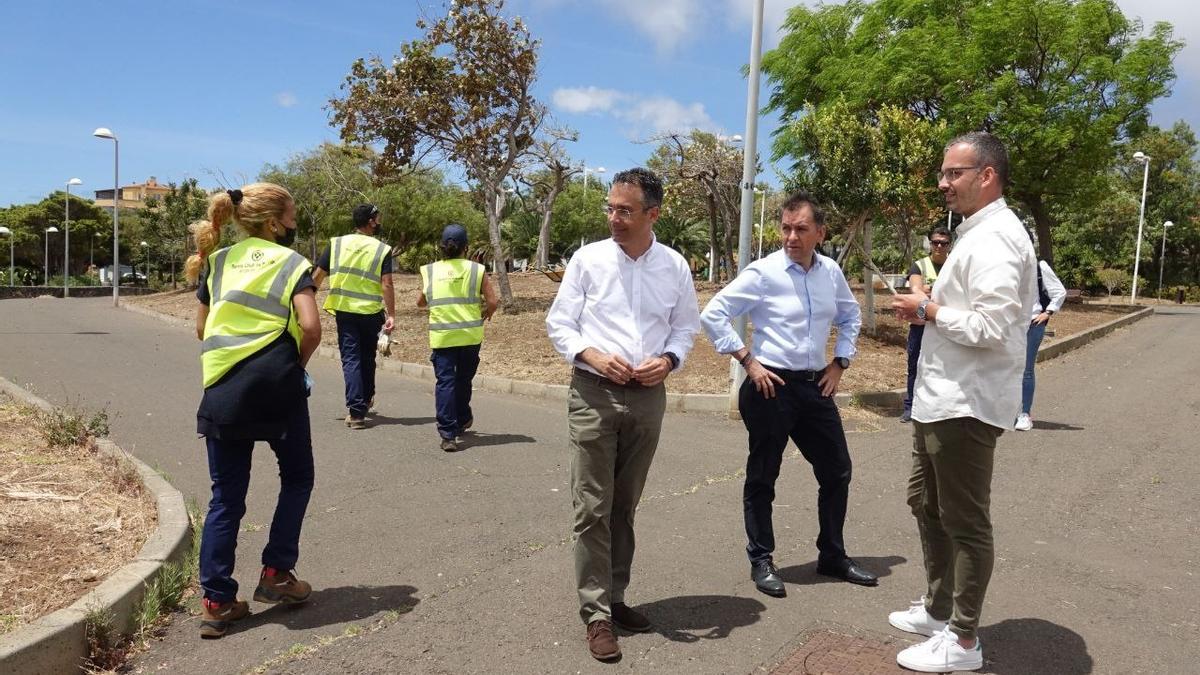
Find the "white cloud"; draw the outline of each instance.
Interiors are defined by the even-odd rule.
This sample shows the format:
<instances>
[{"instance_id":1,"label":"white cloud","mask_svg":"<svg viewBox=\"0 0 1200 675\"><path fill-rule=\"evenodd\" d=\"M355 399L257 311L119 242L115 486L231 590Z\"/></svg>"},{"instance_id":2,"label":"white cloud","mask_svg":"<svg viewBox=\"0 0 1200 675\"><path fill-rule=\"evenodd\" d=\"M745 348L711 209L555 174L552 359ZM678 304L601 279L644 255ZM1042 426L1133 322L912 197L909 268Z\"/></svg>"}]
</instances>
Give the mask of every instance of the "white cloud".
<instances>
[{"instance_id":1,"label":"white cloud","mask_svg":"<svg viewBox=\"0 0 1200 675\"><path fill-rule=\"evenodd\" d=\"M552 97L553 104L558 108L566 112L578 114L593 112L607 112L619 101L628 97L616 90L598 88L593 86L573 88L560 88L554 91Z\"/></svg>"},{"instance_id":2,"label":"white cloud","mask_svg":"<svg viewBox=\"0 0 1200 675\"><path fill-rule=\"evenodd\" d=\"M637 101L632 106L616 111L617 116L633 125L632 131L636 134L670 132L686 133L694 129L716 132L720 129L707 113L702 103L684 104L666 96L656 96Z\"/></svg>"},{"instance_id":3,"label":"white cloud","mask_svg":"<svg viewBox=\"0 0 1200 675\"><path fill-rule=\"evenodd\" d=\"M277 93L275 99L278 105L285 108L290 108L298 104L298 100L294 93L286 91Z\"/></svg>"},{"instance_id":4,"label":"white cloud","mask_svg":"<svg viewBox=\"0 0 1200 675\"><path fill-rule=\"evenodd\" d=\"M1117 0L1118 5L1127 18L1137 17L1142 20L1147 34L1157 21L1166 21L1172 24L1174 37L1185 40L1187 44L1176 57L1175 68L1181 80L1186 78L1194 81L1200 73L1200 13L1187 10L1176 0Z\"/></svg>"},{"instance_id":5,"label":"white cloud","mask_svg":"<svg viewBox=\"0 0 1200 675\"><path fill-rule=\"evenodd\" d=\"M659 53L670 53L683 43L684 38L694 36L698 29L702 30L703 20L706 13L702 8L706 0L599 0L598 4L603 4L622 18L630 22L634 28L642 33L654 43Z\"/></svg>"}]
</instances>

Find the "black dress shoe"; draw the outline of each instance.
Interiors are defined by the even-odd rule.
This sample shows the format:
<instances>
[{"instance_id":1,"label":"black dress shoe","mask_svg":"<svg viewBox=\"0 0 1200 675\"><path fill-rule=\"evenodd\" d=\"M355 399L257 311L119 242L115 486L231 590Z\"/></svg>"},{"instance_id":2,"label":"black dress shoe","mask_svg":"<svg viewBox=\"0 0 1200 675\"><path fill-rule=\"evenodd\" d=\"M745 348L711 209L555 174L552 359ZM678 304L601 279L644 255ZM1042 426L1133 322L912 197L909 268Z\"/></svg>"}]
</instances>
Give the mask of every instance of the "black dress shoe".
<instances>
[{"instance_id":1,"label":"black dress shoe","mask_svg":"<svg viewBox=\"0 0 1200 675\"><path fill-rule=\"evenodd\" d=\"M624 603L613 603L611 607L611 617L612 623L618 627L627 631L640 633L652 630L653 626L649 619Z\"/></svg>"},{"instance_id":2,"label":"black dress shoe","mask_svg":"<svg viewBox=\"0 0 1200 675\"><path fill-rule=\"evenodd\" d=\"M775 597L786 597L786 590L783 581L778 575L778 571L771 560L766 560L752 564L751 577L760 592Z\"/></svg>"},{"instance_id":3,"label":"black dress shoe","mask_svg":"<svg viewBox=\"0 0 1200 675\"><path fill-rule=\"evenodd\" d=\"M879 583L877 576L860 567L851 559L847 559L840 564L822 565L818 564L816 573L826 576L837 578L850 583L867 586L875 586Z\"/></svg>"}]
</instances>

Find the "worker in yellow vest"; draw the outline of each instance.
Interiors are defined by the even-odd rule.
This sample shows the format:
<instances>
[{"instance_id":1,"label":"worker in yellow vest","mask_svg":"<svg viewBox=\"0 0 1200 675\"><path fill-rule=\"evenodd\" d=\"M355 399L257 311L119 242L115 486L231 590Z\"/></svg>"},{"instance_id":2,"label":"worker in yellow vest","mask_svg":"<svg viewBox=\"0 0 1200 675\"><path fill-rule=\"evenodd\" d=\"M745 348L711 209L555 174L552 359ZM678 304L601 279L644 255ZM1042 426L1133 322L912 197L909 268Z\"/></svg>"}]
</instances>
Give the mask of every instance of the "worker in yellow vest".
<instances>
[{"instance_id":1,"label":"worker in yellow vest","mask_svg":"<svg viewBox=\"0 0 1200 675\"><path fill-rule=\"evenodd\" d=\"M443 451L453 452L458 450L461 435L474 424L471 406L472 381L478 367L480 349L484 334L483 323L492 317L498 305L497 296L482 264L465 259L469 241L466 229L459 224L450 224L444 228L439 245L444 259L421 267L421 289L416 306L429 308L429 337L436 380L435 397L437 425Z\"/></svg>"},{"instance_id":2,"label":"worker in yellow vest","mask_svg":"<svg viewBox=\"0 0 1200 675\"><path fill-rule=\"evenodd\" d=\"M951 245L951 234L949 229L940 225L933 228L929 235L930 247L930 255L914 262L908 272L908 280L909 288L919 290L929 296L942 266L950 253ZM907 373L906 392L900 421L906 423L910 422L913 393L924 330L924 325L910 324L907 345Z\"/></svg>"},{"instance_id":3,"label":"worker in yellow vest","mask_svg":"<svg viewBox=\"0 0 1200 675\"><path fill-rule=\"evenodd\" d=\"M312 387L305 366L319 344L321 331L309 261L289 248L296 235L295 206L286 189L270 183L255 183L239 189L215 193L210 199L208 219L190 226L199 252L187 261L185 272L189 281L198 283L196 333L200 341L204 391L197 415L197 432L205 438L213 493L204 524L199 556L200 583L203 593L200 633L203 638L223 637L230 624L248 615L248 603L237 599L238 584L233 577L237 539L250 478L252 450L256 441L267 441L277 457L281 486L267 544L262 553L262 571L253 598L262 603L297 603L307 600L312 586L294 576L300 533L313 484L314 470L307 399ZM216 251L224 224L235 221L247 236L241 242Z\"/></svg>"},{"instance_id":4,"label":"worker in yellow vest","mask_svg":"<svg viewBox=\"0 0 1200 675\"><path fill-rule=\"evenodd\" d=\"M381 223L379 209L370 203L355 207L352 215L356 232L331 239L329 246L318 259L313 279L318 286L328 274L330 289L323 306L325 310L335 315L339 348L345 384L346 424L352 429L366 429L366 416L374 404L375 391L376 347L380 331L390 334L393 330L395 311L392 249L377 239Z\"/></svg>"}]
</instances>

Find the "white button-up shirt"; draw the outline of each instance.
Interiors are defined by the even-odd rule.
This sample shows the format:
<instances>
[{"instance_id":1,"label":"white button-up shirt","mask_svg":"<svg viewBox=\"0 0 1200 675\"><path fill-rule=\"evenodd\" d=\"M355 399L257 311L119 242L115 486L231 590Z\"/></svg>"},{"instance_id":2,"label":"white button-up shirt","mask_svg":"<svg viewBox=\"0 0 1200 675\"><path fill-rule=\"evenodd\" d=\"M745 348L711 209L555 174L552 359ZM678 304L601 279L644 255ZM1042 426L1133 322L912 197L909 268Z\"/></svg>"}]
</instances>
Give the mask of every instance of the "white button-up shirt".
<instances>
[{"instance_id":1,"label":"white button-up shirt","mask_svg":"<svg viewBox=\"0 0 1200 675\"><path fill-rule=\"evenodd\" d=\"M1055 312L1060 311L1065 301L1067 293L1064 285L1047 262L1039 259L1038 266L1041 271L1042 285L1049 299L1048 306L1042 307L1040 293L1036 293L1033 313L1033 319L1044 311Z\"/></svg>"},{"instance_id":2,"label":"white button-up shirt","mask_svg":"<svg viewBox=\"0 0 1200 675\"><path fill-rule=\"evenodd\" d=\"M555 348L570 364L594 372L592 368L575 358L588 347L620 356L636 367L648 358L670 352L677 356L681 367L692 347L695 335L699 331L698 304L688 264L679 253L655 241L645 253L635 260L626 255L617 243L608 239L583 246L570 259L554 302L546 318L548 335Z\"/></svg>"},{"instance_id":3,"label":"white button-up shirt","mask_svg":"<svg viewBox=\"0 0 1200 675\"><path fill-rule=\"evenodd\" d=\"M932 301L939 305L935 321L925 325L912 406L912 418L925 423L969 416L1002 429L1012 429L1021 404L1021 385L1025 361L1027 327L1036 298L1036 259L1028 234L1001 197L966 219L956 230L957 239L933 289Z\"/></svg>"},{"instance_id":4,"label":"white button-up shirt","mask_svg":"<svg viewBox=\"0 0 1200 675\"><path fill-rule=\"evenodd\" d=\"M816 252L809 271L793 262L782 249L751 264L709 302L701 315L701 324L719 353L733 353L745 345L730 323L733 317L747 314L754 327L752 352L757 360L768 365L789 370L820 370L826 366L826 350L832 324L839 328L834 350L834 357L854 358L861 321L861 310L847 283L842 271L834 260Z\"/></svg>"}]
</instances>

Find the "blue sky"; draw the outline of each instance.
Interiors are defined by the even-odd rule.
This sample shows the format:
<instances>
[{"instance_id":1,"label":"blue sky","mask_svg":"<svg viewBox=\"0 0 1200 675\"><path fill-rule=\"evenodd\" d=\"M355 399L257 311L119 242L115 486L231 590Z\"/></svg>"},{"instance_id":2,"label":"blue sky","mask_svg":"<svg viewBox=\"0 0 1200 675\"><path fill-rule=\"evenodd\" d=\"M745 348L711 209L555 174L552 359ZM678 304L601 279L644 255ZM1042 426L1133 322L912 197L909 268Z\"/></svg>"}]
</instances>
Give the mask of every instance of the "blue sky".
<instances>
[{"instance_id":1,"label":"blue sky","mask_svg":"<svg viewBox=\"0 0 1200 675\"><path fill-rule=\"evenodd\" d=\"M337 137L324 110L355 58L376 54L390 58L402 42L418 37L413 23L422 11L440 15L441 0L357 2L199 0L190 3L113 1L102 3L10 3L0 23L0 205L36 201L76 176L85 183L72 191L88 195L112 185L112 145L90 136L95 127L110 126L121 138L121 183L127 184L155 176L163 183L195 176L203 186L252 180L263 166ZM509 0L506 12L521 15L543 44L537 96L551 107L557 122L580 130L580 141L568 148L573 158L614 171L644 162L653 148L637 143L659 131L697 126L720 134L744 133L746 86L739 68L748 61L751 0ZM1171 20L1178 35L1193 42L1175 62L1179 77L1173 96L1154 106L1154 122L1165 127L1181 117L1200 130L1200 19L1177 0L1119 0L1125 11L1152 21ZM767 0L766 48L770 48L790 0ZM775 121L765 116L760 131L760 150L766 151ZM112 16L121 18L115 29L104 24Z\"/></svg>"}]
</instances>

